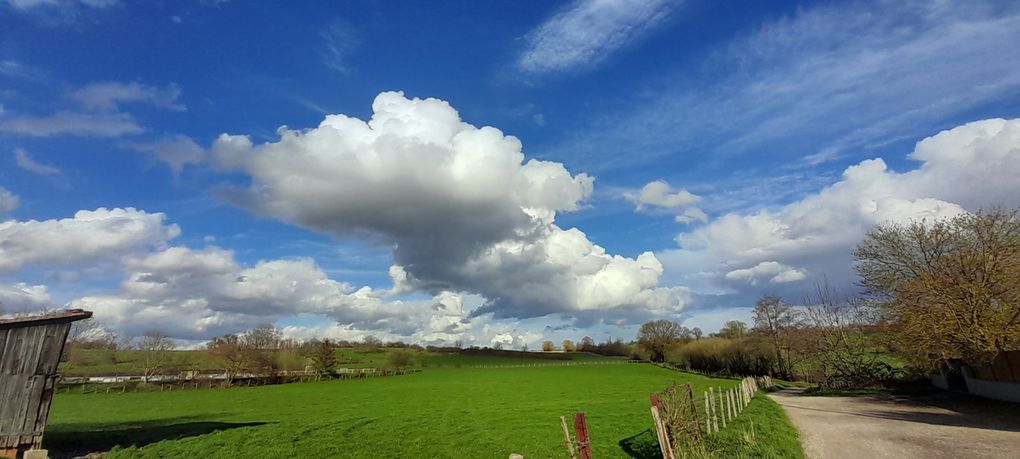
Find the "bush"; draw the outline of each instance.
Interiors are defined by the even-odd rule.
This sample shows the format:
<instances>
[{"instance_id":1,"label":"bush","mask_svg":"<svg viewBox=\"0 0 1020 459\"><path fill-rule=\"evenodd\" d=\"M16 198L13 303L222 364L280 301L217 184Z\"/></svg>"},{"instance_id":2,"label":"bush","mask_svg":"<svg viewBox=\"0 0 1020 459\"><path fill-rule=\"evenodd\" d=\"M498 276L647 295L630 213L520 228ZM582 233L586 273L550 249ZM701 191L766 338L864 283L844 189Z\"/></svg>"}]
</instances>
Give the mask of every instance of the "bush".
<instances>
[{"instance_id":1,"label":"bush","mask_svg":"<svg viewBox=\"0 0 1020 459\"><path fill-rule=\"evenodd\" d=\"M690 342L682 346L670 356L670 362L681 367L701 371L733 375L759 375L770 374L774 364L773 359L762 346L758 346L751 340L733 340L722 338L710 338Z\"/></svg>"}]
</instances>

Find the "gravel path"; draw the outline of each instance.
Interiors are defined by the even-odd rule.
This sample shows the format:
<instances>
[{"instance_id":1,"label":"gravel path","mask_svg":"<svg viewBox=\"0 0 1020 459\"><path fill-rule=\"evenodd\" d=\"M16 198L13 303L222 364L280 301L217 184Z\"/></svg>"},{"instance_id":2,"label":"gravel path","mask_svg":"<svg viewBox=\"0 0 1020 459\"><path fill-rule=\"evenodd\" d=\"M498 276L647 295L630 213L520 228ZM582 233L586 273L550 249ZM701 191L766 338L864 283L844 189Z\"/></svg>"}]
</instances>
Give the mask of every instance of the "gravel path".
<instances>
[{"instance_id":1,"label":"gravel path","mask_svg":"<svg viewBox=\"0 0 1020 459\"><path fill-rule=\"evenodd\" d=\"M888 397L827 397L805 396L793 391L782 391L770 395L783 407L799 432L807 459L880 458L1020 458L1020 405L947 395L912 398Z\"/></svg>"}]
</instances>

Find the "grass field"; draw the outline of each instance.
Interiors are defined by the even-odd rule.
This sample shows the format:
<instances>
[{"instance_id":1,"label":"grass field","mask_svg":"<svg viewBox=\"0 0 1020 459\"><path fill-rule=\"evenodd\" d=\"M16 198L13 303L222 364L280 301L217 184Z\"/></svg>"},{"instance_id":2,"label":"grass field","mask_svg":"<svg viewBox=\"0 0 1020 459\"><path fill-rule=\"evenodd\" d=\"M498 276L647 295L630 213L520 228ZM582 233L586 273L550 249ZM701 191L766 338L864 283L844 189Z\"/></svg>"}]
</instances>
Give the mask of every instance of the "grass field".
<instances>
[{"instance_id":1,"label":"grass field","mask_svg":"<svg viewBox=\"0 0 1020 459\"><path fill-rule=\"evenodd\" d=\"M566 457L558 416L584 410L588 416L596 457L646 457L647 451L657 451L649 412L648 395L674 381L692 382L698 394L709 386L732 387L736 380L714 380L698 375L677 372L643 364L507 368L431 368L408 376L242 388L118 394L60 394L55 398L45 443L52 451L113 451L108 457L507 457L513 451L529 457ZM800 457L796 436L785 417L769 399L759 396L743 415L758 430L753 445L740 430L740 420L712 439L716 448L748 457Z\"/></svg>"}]
</instances>

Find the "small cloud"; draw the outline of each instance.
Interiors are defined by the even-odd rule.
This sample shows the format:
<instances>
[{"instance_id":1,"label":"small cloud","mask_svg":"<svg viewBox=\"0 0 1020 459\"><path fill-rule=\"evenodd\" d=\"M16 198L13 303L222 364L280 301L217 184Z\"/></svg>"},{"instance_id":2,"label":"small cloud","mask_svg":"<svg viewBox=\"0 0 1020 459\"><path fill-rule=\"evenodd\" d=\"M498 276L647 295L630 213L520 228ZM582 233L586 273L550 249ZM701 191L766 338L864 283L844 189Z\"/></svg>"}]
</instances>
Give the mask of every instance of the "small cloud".
<instances>
[{"instance_id":1,"label":"small cloud","mask_svg":"<svg viewBox=\"0 0 1020 459\"><path fill-rule=\"evenodd\" d=\"M181 16L177 15L173 15L175 16L171 16L171 21L178 24L182 23L182 19Z\"/></svg>"},{"instance_id":2,"label":"small cloud","mask_svg":"<svg viewBox=\"0 0 1020 459\"><path fill-rule=\"evenodd\" d=\"M545 126L546 122L544 115L540 113L532 114L532 118L536 125L541 126Z\"/></svg>"},{"instance_id":3,"label":"small cloud","mask_svg":"<svg viewBox=\"0 0 1020 459\"><path fill-rule=\"evenodd\" d=\"M90 84L71 93L70 97L78 102L87 110L113 111L118 109L118 104L126 102L143 103L175 111L183 111L187 108L178 101L181 91L177 85L171 84L164 88L145 85L137 83L104 82Z\"/></svg>"},{"instance_id":4,"label":"small cloud","mask_svg":"<svg viewBox=\"0 0 1020 459\"><path fill-rule=\"evenodd\" d=\"M725 278L731 280L736 280L745 281L755 286L761 280L767 279L772 283L785 283L799 281L804 279L808 276L805 271L794 268L775 261L767 261L756 264L754 267L734 270L726 273Z\"/></svg>"},{"instance_id":5,"label":"small cloud","mask_svg":"<svg viewBox=\"0 0 1020 459\"><path fill-rule=\"evenodd\" d=\"M180 172L185 165L201 163L205 155L205 150L189 137L178 135L152 142L142 143L135 143L128 145L132 148L138 151L151 153L161 160L169 164L172 169L176 172Z\"/></svg>"},{"instance_id":6,"label":"small cloud","mask_svg":"<svg viewBox=\"0 0 1020 459\"><path fill-rule=\"evenodd\" d=\"M40 175L48 176L49 175L58 175L62 172L58 168L37 162L22 148L16 148L14 151L15 160L17 165L24 170Z\"/></svg>"},{"instance_id":7,"label":"small cloud","mask_svg":"<svg viewBox=\"0 0 1020 459\"><path fill-rule=\"evenodd\" d=\"M685 209L683 213L675 217L675 221L680 224L688 224L697 221L704 223L708 223L708 215L704 211L697 207L690 207Z\"/></svg>"},{"instance_id":8,"label":"small cloud","mask_svg":"<svg viewBox=\"0 0 1020 459\"><path fill-rule=\"evenodd\" d=\"M801 162L810 166L814 166L839 159L843 156L842 152L838 149L834 147L827 147L818 152L802 157Z\"/></svg>"},{"instance_id":9,"label":"small cloud","mask_svg":"<svg viewBox=\"0 0 1020 459\"><path fill-rule=\"evenodd\" d=\"M18 197L6 189L0 186L0 213L7 213L12 211L18 207L20 201Z\"/></svg>"},{"instance_id":10,"label":"small cloud","mask_svg":"<svg viewBox=\"0 0 1020 459\"><path fill-rule=\"evenodd\" d=\"M666 181L658 180L647 184L638 192L628 192L624 193L624 197L636 205L636 210L640 211L648 207L656 207L668 209L679 209L699 202L701 198L684 189L673 189Z\"/></svg>"},{"instance_id":11,"label":"small cloud","mask_svg":"<svg viewBox=\"0 0 1020 459\"><path fill-rule=\"evenodd\" d=\"M94 8L106 8L118 4L120 0L7 0L7 3L19 10L27 10L42 7L63 7L61 8L75 7L79 5Z\"/></svg>"},{"instance_id":12,"label":"small cloud","mask_svg":"<svg viewBox=\"0 0 1020 459\"><path fill-rule=\"evenodd\" d=\"M47 137L59 135L72 135L90 137L117 137L128 134L137 134L144 131L128 113L90 113L86 114L66 111L60 111L53 115L47 116L21 116L0 120L0 132L4 132L37 137Z\"/></svg>"}]
</instances>

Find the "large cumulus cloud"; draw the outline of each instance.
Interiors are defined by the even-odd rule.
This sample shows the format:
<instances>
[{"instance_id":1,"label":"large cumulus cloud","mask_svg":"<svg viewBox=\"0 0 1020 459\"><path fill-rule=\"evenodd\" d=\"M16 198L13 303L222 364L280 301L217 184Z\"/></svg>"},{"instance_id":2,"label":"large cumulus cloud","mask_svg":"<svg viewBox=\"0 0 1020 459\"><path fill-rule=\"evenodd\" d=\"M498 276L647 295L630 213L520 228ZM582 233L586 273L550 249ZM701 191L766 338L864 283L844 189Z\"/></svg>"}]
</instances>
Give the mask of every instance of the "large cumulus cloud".
<instances>
[{"instance_id":1,"label":"large cumulus cloud","mask_svg":"<svg viewBox=\"0 0 1020 459\"><path fill-rule=\"evenodd\" d=\"M329 115L316 128L301 130L281 128L279 141L256 145L246 136L221 135L210 150L211 161L223 169L244 171L251 178L251 187L233 192L234 201L253 211L341 238L355 236L393 246L395 282L399 288L437 293L448 290L482 294L488 301L477 313L491 312L497 317L533 317L558 312L581 314L610 309L676 312L681 307L683 290L657 287L663 267L651 252L632 258L610 255L576 229L565 230L554 224L557 213L577 210L592 191L594 179L584 173L573 175L560 163L526 159L519 140L492 127L476 127L464 122L448 103L434 99L407 99L400 93L382 93L373 102L373 115L368 122L342 115Z\"/></svg>"},{"instance_id":2,"label":"large cumulus cloud","mask_svg":"<svg viewBox=\"0 0 1020 459\"><path fill-rule=\"evenodd\" d=\"M870 159L847 168L839 181L815 194L776 209L765 209L748 214L732 213L721 216L709 224L677 236L680 248L660 253L672 281L685 283L704 293L743 293L745 302L763 291L805 291L802 281L824 277L841 286L849 286L854 280L850 251L875 224L945 217L990 206L1020 207L1020 124L1020 120L989 119L966 124L920 141L908 158L920 162L919 167L906 172L892 171L882 159Z\"/></svg>"}]
</instances>

